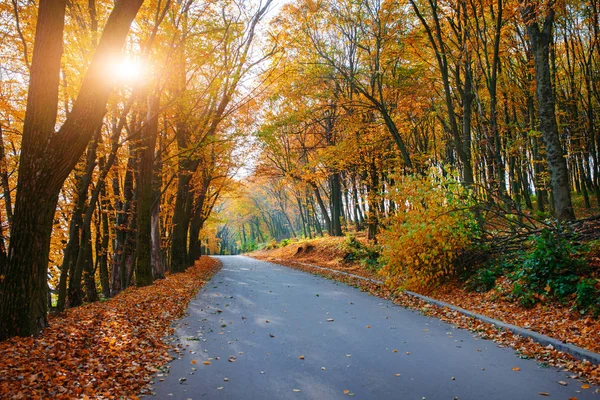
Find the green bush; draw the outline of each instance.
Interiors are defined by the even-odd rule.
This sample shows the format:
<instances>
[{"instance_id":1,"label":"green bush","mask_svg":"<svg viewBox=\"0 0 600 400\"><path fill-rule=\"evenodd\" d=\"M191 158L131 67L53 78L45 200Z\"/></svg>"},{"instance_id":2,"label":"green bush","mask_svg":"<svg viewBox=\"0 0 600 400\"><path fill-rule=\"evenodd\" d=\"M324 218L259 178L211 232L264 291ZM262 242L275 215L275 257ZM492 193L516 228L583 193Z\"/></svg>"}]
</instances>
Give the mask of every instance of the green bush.
<instances>
[{"instance_id":1,"label":"green bush","mask_svg":"<svg viewBox=\"0 0 600 400\"><path fill-rule=\"evenodd\" d=\"M365 246L353 236L348 235L343 245L343 249L346 253L344 257L344 261L357 261L362 266L370 270L376 271L381 268L382 264L380 262L380 249L376 246Z\"/></svg>"},{"instance_id":2,"label":"green bush","mask_svg":"<svg viewBox=\"0 0 600 400\"><path fill-rule=\"evenodd\" d=\"M540 297L549 297L561 302L569 300L576 292L581 280L580 276L586 272L587 265L581 254L582 250L580 246L573 244L565 238L564 232L559 229L545 229L534 238L532 251L526 256L522 264L509 276L514 282L513 295L525 306L532 306Z\"/></svg>"},{"instance_id":3,"label":"green bush","mask_svg":"<svg viewBox=\"0 0 600 400\"><path fill-rule=\"evenodd\" d=\"M292 243L293 241L293 239L289 238L285 239L284 239L279 243L278 247L284 247Z\"/></svg>"},{"instance_id":4,"label":"green bush","mask_svg":"<svg viewBox=\"0 0 600 400\"><path fill-rule=\"evenodd\" d=\"M600 289L597 288L599 282L595 279L587 278L582 280L577 284L576 293L576 302L579 308L584 312L590 311L596 315L600 313Z\"/></svg>"},{"instance_id":5,"label":"green bush","mask_svg":"<svg viewBox=\"0 0 600 400\"><path fill-rule=\"evenodd\" d=\"M483 267L475 272L466 282L467 290L483 293L490 291L495 285L497 278L502 274L495 268L491 268Z\"/></svg>"},{"instance_id":6,"label":"green bush","mask_svg":"<svg viewBox=\"0 0 600 400\"><path fill-rule=\"evenodd\" d=\"M241 248L241 252L244 253L251 252L257 250L259 246L258 245L255 240L251 240L244 242Z\"/></svg>"}]
</instances>

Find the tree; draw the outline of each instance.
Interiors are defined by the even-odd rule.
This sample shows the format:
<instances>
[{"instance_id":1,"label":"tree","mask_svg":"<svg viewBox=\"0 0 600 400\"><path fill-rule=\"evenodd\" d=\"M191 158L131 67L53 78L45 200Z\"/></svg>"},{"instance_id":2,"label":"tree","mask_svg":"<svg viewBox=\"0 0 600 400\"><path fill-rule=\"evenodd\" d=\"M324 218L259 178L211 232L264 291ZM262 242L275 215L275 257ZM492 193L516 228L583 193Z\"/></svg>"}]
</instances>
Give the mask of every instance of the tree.
<instances>
[{"instance_id":1,"label":"tree","mask_svg":"<svg viewBox=\"0 0 600 400\"><path fill-rule=\"evenodd\" d=\"M66 0L41 0L39 5L27 103L23 132L17 192L4 278L0 295L0 340L12 336L36 335L47 325L46 318L48 305L47 288L48 257L53 218L61 187L79 159L102 121L111 87L105 75L104 61L120 53L131 24L144 0L120 1L116 3L108 19L72 110L57 133L54 129L57 118L59 84Z\"/></svg>"},{"instance_id":2,"label":"tree","mask_svg":"<svg viewBox=\"0 0 600 400\"><path fill-rule=\"evenodd\" d=\"M533 54L536 80L536 91L538 107L539 123L546 150L546 159L548 167L556 217L561 220L575 220L575 215L571 199L569 173L562 146L560 141L556 117L555 102L550 69L550 49L553 39L553 29L555 14L555 1L549 0L545 5L545 17L541 27L538 22L540 4L525 0L521 0L521 11L523 20L526 26Z\"/></svg>"}]
</instances>

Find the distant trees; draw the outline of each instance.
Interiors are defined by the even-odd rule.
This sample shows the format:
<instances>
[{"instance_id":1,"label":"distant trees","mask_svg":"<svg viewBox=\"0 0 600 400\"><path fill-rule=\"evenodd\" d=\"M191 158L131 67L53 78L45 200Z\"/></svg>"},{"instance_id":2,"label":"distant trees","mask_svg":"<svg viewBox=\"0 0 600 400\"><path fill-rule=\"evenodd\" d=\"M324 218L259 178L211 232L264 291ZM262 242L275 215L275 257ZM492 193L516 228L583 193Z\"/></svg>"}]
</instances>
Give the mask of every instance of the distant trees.
<instances>
[{"instance_id":1,"label":"distant trees","mask_svg":"<svg viewBox=\"0 0 600 400\"><path fill-rule=\"evenodd\" d=\"M283 50L269 69L270 84L263 103L264 116L257 137L261 150L256 176L266 190L265 175L280 179L279 191L268 194L269 214L278 211L276 199L283 194L294 201L286 205L290 229L308 238L329 231L339 217L341 232L366 229L370 239L375 240L382 224L412 205L398 200L396 183L403 175L426 174L432 166L446 178L453 177L471 190L478 201L477 218L481 224L490 215L521 227L530 225L531 219L553 217L563 221L576 218L572 197L575 193L586 213L597 213L600 198L597 121L600 114L598 91L598 2L594 0L579 1L475 0L409 0L407 4L376 1L304 1L284 6L272 24L277 35L272 38Z\"/></svg>"}]
</instances>

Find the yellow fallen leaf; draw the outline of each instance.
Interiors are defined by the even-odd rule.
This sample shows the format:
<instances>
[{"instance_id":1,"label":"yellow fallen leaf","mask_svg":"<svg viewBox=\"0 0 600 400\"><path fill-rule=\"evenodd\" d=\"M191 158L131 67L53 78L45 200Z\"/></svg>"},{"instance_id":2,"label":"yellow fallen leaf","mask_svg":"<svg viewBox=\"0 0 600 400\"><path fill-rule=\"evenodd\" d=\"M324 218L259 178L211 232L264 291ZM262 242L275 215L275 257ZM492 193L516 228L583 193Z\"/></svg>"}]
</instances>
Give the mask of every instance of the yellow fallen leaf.
<instances>
[{"instance_id":1,"label":"yellow fallen leaf","mask_svg":"<svg viewBox=\"0 0 600 400\"><path fill-rule=\"evenodd\" d=\"M395 374L396 377L400 377L402 375L398 373Z\"/></svg>"},{"instance_id":2,"label":"yellow fallen leaf","mask_svg":"<svg viewBox=\"0 0 600 400\"><path fill-rule=\"evenodd\" d=\"M512 370L515 371L520 371L520 368L518 367L513 367Z\"/></svg>"}]
</instances>

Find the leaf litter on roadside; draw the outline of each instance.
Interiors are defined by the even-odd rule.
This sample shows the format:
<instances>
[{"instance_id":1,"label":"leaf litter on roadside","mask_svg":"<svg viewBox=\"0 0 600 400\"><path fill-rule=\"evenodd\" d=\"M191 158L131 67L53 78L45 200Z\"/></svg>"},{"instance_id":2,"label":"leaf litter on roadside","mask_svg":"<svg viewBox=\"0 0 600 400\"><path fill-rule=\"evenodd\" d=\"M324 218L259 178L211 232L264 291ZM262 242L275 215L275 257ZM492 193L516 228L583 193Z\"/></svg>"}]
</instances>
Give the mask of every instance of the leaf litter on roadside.
<instances>
[{"instance_id":1,"label":"leaf litter on roadside","mask_svg":"<svg viewBox=\"0 0 600 400\"><path fill-rule=\"evenodd\" d=\"M170 361L169 346L163 339L172 332L171 322L183 314L189 302L203 285L220 269L220 263L215 259L203 257L183 273L169 275L165 278L143 288L129 288L108 301L94 303L71 309L49 318L49 325L39 337L13 338L0 343L0 398L51 398L56 399L87 398L126 398L135 399L138 395L149 391L149 386L159 367ZM186 378L180 378L180 383L185 382Z\"/></svg>"}]
</instances>

